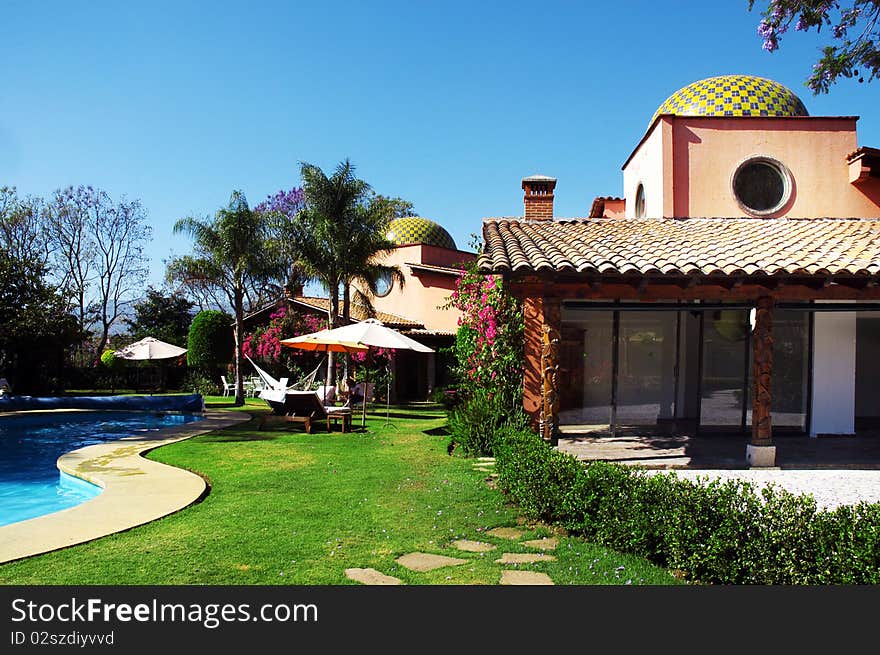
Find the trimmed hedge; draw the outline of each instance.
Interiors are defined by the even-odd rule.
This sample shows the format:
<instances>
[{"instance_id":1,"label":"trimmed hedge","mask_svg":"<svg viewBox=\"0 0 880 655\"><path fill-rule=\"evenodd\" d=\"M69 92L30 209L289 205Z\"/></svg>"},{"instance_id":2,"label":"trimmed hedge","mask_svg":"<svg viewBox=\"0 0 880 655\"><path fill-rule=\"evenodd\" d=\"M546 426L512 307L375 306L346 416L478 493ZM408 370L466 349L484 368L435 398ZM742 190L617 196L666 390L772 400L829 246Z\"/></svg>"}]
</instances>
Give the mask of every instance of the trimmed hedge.
<instances>
[{"instance_id":1,"label":"trimmed hedge","mask_svg":"<svg viewBox=\"0 0 880 655\"><path fill-rule=\"evenodd\" d=\"M583 463L550 447L531 431L511 428L500 430L495 447L499 486L529 517L562 526L594 543L642 556L695 582L727 584L880 584L880 503L862 503L833 510L819 510L812 496L796 495L775 486L759 489L745 481L692 481L679 478L672 473L651 475L628 466L603 462Z\"/></svg>"},{"instance_id":2,"label":"trimmed hedge","mask_svg":"<svg viewBox=\"0 0 880 655\"><path fill-rule=\"evenodd\" d=\"M215 369L222 369L233 359L235 346L232 326L233 318L224 312L213 310L203 310L195 315L191 323L187 341L187 366L200 368L211 371Z\"/></svg>"}]
</instances>

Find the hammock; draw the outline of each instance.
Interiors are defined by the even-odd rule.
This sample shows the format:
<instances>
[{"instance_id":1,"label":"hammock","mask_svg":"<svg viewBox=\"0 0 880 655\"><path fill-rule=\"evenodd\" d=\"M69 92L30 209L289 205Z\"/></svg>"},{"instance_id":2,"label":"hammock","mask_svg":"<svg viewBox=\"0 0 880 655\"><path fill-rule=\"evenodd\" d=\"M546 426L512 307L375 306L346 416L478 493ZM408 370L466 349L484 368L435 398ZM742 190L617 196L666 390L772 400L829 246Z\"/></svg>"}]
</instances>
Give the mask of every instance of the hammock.
<instances>
[{"instance_id":1,"label":"hammock","mask_svg":"<svg viewBox=\"0 0 880 655\"><path fill-rule=\"evenodd\" d=\"M297 391L310 390L318 372L323 366L323 361L310 373L297 382L291 385L287 385L288 378L284 378L277 380L253 362L252 358L245 356L254 368L264 384L264 389L260 391L259 396L264 399L275 400L279 398L283 399L284 395L289 391Z\"/></svg>"}]
</instances>

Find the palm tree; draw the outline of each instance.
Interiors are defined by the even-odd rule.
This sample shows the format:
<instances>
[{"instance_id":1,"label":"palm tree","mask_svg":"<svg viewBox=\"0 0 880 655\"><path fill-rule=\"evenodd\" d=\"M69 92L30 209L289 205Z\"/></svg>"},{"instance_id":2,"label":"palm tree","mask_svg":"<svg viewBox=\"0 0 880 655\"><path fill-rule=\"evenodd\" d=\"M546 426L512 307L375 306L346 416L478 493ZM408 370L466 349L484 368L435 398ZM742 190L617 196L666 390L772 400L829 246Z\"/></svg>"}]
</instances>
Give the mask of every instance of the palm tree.
<instances>
[{"instance_id":1,"label":"palm tree","mask_svg":"<svg viewBox=\"0 0 880 655\"><path fill-rule=\"evenodd\" d=\"M357 178L352 164L347 159L339 164L330 178L316 165L301 163L301 172L305 207L284 224L282 241L291 249L289 255L310 278L320 281L327 290L329 297L328 320L329 328L336 327L340 314L346 323L350 321L352 289L369 307L368 296L358 291L354 285L358 283L373 294L380 275L390 274L402 285L403 277L398 267L384 265L377 261L394 246L385 237L386 226L400 207L412 205L399 200L391 200L374 194L369 184ZM332 353L329 358L328 385L334 382ZM340 312L340 290L344 298Z\"/></svg>"},{"instance_id":2,"label":"palm tree","mask_svg":"<svg viewBox=\"0 0 880 655\"><path fill-rule=\"evenodd\" d=\"M405 278L399 267L386 265L381 263L382 258L390 253L395 245L386 238L388 222L412 211L412 204L398 199L390 199L380 196L374 196L366 207L362 208L359 224L348 245L342 281L343 296L342 303L342 315L345 322L350 322L351 303L353 294L358 303L372 310L372 298L378 294L378 282L382 277L389 276L401 288L405 283Z\"/></svg>"},{"instance_id":3,"label":"palm tree","mask_svg":"<svg viewBox=\"0 0 880 655\"><path fill-rule=\"evenodd\" d=\"M243 405L245 399L241 369L245 305L253 306L255 290L282 274L283 265L274 241L270 239L268 223L264 214L250 210L244 195L239 191L233 191L228 206L218 210L213 220L189 217L178 220L174 227L174 233L188 233L194 241L195 254L176 258L169 262L166 275L169 281L174 281L224 297L234 316L234 366L236 382L235 405Z\"/></svg>"}]
</instances>

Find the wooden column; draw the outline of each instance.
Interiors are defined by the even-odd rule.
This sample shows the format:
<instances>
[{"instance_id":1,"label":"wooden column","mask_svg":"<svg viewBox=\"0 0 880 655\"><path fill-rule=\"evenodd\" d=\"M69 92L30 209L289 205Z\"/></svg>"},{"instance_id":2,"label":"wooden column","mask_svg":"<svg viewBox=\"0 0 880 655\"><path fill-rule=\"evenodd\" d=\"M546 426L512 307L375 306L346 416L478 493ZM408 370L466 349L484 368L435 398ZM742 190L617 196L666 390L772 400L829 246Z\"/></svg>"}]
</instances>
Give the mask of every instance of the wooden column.
<instances>
[{"instance_id":1,"label":"wooden column","mask_svg":"<svg viewBox=\"0 0 880 655\"><path fill-rule=\"evenodd\" d=\"M539 424L540 434L544 440L554 445L558 442L559 414L559 349L561 326L561 304L559 299L545 297L542 302L542 339L541 362L542 384L542 399L541 416Z\"/></svg>"},{"instance_id":2,"label":"wooden column","mask_svg":"<svg viewBox=\"0 0 880 655\"><path fill-rule=\"evenodd\" d=\"M752 419L752 445L767 446L772 445L772 424L771 415L772 393L773 344L772 331L773 298L764 296L758 299L756 306L755 323L753 333L753 367L754 393Z\"/></svg>"},{"instance_id":3,"label":"wooden column","mask_svg":"<svg viewBox=\"0 0 880 655\"><path fill-rule=\"evenodd\" d=\"M541 366L543 313L541 297L525 297L523 303L524 335L523 407L531 419L532 426L538 429L542 413L543 377Z\"/></svg>"},{"instance_id":4,"label":"wooden column","mask_svg":"<svg viewBox=\"0 0 880 655\"><path fill-rule=\"evenodd\" d=\"M752 438L746 449L746 462L753 467L775 467L776 450L772 438L772 419L771 415L773 354L772 322L774 301L771 297L763 296L758 298L756 305L754 326L752 335L753 345L753 365L754 393L752 415Z\"/></svg>"}]
</instances>

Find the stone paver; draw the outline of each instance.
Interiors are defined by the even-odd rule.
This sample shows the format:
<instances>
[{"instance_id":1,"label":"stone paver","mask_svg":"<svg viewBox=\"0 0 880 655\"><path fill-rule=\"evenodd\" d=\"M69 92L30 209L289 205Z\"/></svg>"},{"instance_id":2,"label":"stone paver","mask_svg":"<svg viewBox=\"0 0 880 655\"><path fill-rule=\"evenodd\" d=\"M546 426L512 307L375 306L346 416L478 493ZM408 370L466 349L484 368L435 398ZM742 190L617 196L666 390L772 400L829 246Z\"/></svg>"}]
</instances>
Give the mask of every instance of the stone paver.
<instances>
[{"instance_id":1,"label":"stone paver","mask_svg":"<svg viewBox=\"0 0 880 655\"><path fill-rule=\"evenodd\" d=\"M496 549L495 545L484 542L463 539L452 542L452 545L457 549L468 552L486 552Z\"/></svg>"},{"instance_id":2,"label":"stone paver","mask_svg":"<svg viewBox=\"0 0 880 655\"><path fill-rule=\"evenodd\" d=\"M552 580L546 573L518 570L504 570L501 575L500 585L554 585Z\"/></svg>"},{"instance_id":3,"label":"stone paver","mask_svg":"<svg viewBox=\"0 0 880 655\"><path fill-rule=\"evenodd\" d=\"M496 462L494 457L480 457L476 458L478 462L487 462L492 463Z\"/></svg>"},{"instance_id":4,"label":"stone paver","mask_svg":"<svg viewBox=\"0 0 880 655\"><path fill-rule=\"evenodd\" d=\"M524 535L523 531L509 527L496 527L486 532L487 535L499 538L518 540Z\"/></svg>"},{"instance_id":5,"label":"stone paver","mask_svg":"<svg viewBox=\"0 0 880 655\"><path fill-rule=\"evenodd\" d=\"M543 553L503 553L500 559L495 560L496 563L503 564L510 564L533 563L545 561L555 561L556 557Z\"/></svg>"},{"instance_id":6,"label":"stone paver","mask_svg":"<svg viewBox=\"0 0 880 655\"><path fill-rule=\"evenodd\" d=\"M546 537L539 539L521 542L526 546L542 550L553 550L557 548L558 544L558 540L554 537Z\"/></svg>"},{"instance_id":7,"label":"stone paver","mask_svg":"<svg viewBox=\"0 0 880 655\"><path fill-rule=\"evenodd\" d=\"M206 490L205 480L194 473L144 458L141 453L168 444L250 420L251 416L244 412L205 411L205 420L180 425L144 434L85 447L62 455L57 462L57 467L63 472L101 486L104 490L98 496L71 508L0 527L0 563L51 551L81 543L147 523L182 509L199 499Z\"/></svg>"},{"instance_id":8,"label":"stone paver","mask_svg":"<svg viewBox=\"0 0 880 655\"><path fill-rule=\"evenodd\" d=\"M354 581L367 585L398 585L403 584L401 580L392 576L386 575L372 568L351 568L345 570L345 576Z\"/></svg>"},{"instance_id":9,"label":"stone paver","mask_svg":"<svg viewBox=\"0 0 880 655\"><path fill-rule=\"evenodd\" d=\"M404 555L397 559L397 563L408 569L419 572L427 572L439 568L450 566L455 566L465 564L468 560L426 553L417 552Z\"/></svg>"}]
</instances>

